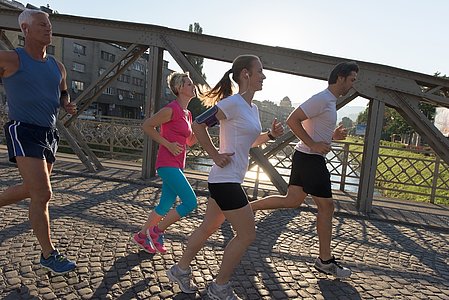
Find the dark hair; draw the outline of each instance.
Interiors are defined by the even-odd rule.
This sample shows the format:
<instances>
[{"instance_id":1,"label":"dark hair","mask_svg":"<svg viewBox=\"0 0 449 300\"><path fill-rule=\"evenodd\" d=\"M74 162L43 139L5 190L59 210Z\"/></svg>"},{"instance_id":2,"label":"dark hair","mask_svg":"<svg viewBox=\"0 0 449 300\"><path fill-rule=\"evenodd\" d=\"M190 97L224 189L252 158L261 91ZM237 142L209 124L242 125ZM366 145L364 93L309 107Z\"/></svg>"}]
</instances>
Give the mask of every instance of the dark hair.
<instances>
[{"instance_id":1,"label":"dark hair","mask_svg":"<svg viewBox=\"0 0 449 300\"><path fill-rule=\"evenodd\" d=\"M246 69L249 71L254 61L259 60L258 56L247 54L238 56L234 60L231 69L227 71L217 84L211 90L200 93L200 97L202 101L205 106L210 107L216 104L220 100L229 96L233 94L233 89L234 85L230 79L230 75L232 72L232 79L239 85L239 76L242 70Z\"/></svg>"},{"instance_id":2,"label":"dark hair","mask_svg":"<svg viewBox=\"0 0 449 300\"><path fill-rule=\"evenodd\" d=\"M353 71L357 73L358 73L359 69L359 67L356 62L352 61L346 61L348 62L344 62L340 63L334 67L329 76L328 81L329 84L335 84L337 81L337 77L341 76L345 78L349 76Z\"/></svg>"}]
</instances>

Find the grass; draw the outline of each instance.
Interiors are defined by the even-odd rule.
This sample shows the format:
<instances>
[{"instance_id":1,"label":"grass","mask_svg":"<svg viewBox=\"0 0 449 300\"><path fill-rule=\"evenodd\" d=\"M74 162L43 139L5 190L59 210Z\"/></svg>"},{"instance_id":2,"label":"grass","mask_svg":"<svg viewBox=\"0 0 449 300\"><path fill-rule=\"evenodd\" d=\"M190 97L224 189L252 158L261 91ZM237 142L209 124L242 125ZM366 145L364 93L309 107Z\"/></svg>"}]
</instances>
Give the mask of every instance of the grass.
<instances>
[{"instance_id":1,"label":"grass","mask_svg":"<svg viewBox=\"0 0 449 300\"><path fill-rule=\"evenodd\" d=\"M439 166L439 170L435 170L435 164L436 158L432 152L416 152L406 148L404 144L382 141L380 146L376 177L376 187L383 196L390 198L398 198L408 200L423 202L430 202L433 183L437 188L435 192L435 198L434 203L439 204L449 205L449 192L447 182L449 182L449 172L447 166L441 161ZM358 143L355 145L350 145L350 152L363 152L363 140L351 137L346 140L352 143ZM437 179L435 183L433 181L436 172Z\"/></svg>"}]
</instances>

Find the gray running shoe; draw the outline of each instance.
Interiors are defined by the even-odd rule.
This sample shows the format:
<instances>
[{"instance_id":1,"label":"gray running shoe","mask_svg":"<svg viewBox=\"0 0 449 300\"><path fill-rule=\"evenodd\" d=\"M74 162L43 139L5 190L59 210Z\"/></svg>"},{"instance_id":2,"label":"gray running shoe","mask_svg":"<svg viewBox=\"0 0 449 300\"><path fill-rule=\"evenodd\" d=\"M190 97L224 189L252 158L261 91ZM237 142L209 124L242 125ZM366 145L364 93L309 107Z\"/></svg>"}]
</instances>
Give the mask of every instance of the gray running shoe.
<instances>
[{"instance_id":1,"label":"gray running shoe","mask_svg":"<svg viewBox=\"0 0 449 300\"><path fill-rule=\"evenodd\" d=\"M184 272L179 268L177 264L174 264L166 273L167 275L170 280L177 283L182 291L183 292L188 294L192 294L197 292L198 291L198 287L194 284L192 279L191 276L191 269L189 268L187 273Z\"/></svg>"},{"instance_id":2,"label":"gray running shoe","mask_svg":"<svg viewBox=\"0 0 449 300\"><path fill-rule=\"evenodd\" d=\"M243 298L240 298L234 293L231 282L229 282L223 287L219 287L214 280L209 286L207 290L207 293L210 299L215 300L240 300Z\"/></svg>"},{"instance_id":3,"label":"gray running shoe","mask_svg":"<svg viewBox=\"0 0 449 300\"><path fill-rule=\"evenodd\" d=\"M329 263L323 263L321 259L318 257L315 262L314 267L319 271L328 275L332 275L336 277L337 278L346 278L350 277L351 274L351 270L345 267L341 266L341 264L340 263L336 261L335 257L331 257L333 258L327 262Z\"/></svg>"}]
</instances>

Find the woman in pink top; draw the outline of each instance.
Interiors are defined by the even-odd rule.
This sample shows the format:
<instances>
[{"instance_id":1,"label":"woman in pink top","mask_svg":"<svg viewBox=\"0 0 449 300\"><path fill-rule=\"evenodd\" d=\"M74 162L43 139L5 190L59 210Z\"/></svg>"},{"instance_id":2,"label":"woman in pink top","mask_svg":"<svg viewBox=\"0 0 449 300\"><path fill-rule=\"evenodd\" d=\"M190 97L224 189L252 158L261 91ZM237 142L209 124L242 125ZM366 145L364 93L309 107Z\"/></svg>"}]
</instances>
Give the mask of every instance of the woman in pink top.
<instances>
[{"instance_id":1,"label":"woman in pink top","mask_svg":"<svg viewBox=\"0 0 449 300\"><path fill-rule=\"evenodd\" d=\"M160 202L150 214L147 221L139 232L134 235L133 241L147 253L166 252L163 242L163 232L172 224L192 211L197 207L197 198L191 186L187 180L183 172L186 156L186 145L190 146L196 143L196 139L191 130L192 116L187 107L191 99L196 96L196 89L188 74L173 72L167 79L169 87L177 98L145 121L142 128L146 134L159 144L156 166L157 173L162 178L162 191ZM172 208L178 195L182 202L177 208ZM160 132L157 131L156 127L160 127Z\"/></svg>"}]
</instances>

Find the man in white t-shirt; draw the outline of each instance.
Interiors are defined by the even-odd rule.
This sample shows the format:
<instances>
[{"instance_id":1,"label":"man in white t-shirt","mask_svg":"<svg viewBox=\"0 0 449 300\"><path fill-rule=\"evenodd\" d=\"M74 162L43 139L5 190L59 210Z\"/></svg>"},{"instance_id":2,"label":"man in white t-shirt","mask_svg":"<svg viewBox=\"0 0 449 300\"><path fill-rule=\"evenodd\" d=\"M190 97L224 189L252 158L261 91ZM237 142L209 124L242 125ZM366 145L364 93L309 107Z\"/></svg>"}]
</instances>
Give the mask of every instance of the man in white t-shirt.
<instances>
[{"instance_id":1,"label":"man in white t-shirt","mask_svg":"<svg viewBox=\"0 0 449 300\"><path fill-rule=\"evenodd\" d=\"M250 203L254 211L259 210L281 208L295 208L300 206L309 193L318 207L317 224L317 231L319 239L319 256L316 260L314 267L319 271L340 278L345 278L351 276L351 270L340 265L331 253L332 220L334 209L331 187L330 174L326 166L325 156L331 149L331 140L341 140L346 138L346 130L341 125L335 129L337 119L336 102L338 97L346 95L352 87L356 79L359 68L355 62L344 62L337 65L330 74L328 81L328 88L307 100L291 113L286 122L292 131L300 140L296 147L293 157L288 191L286 196L270 196Z\"/></svg>"}]
</instances>

